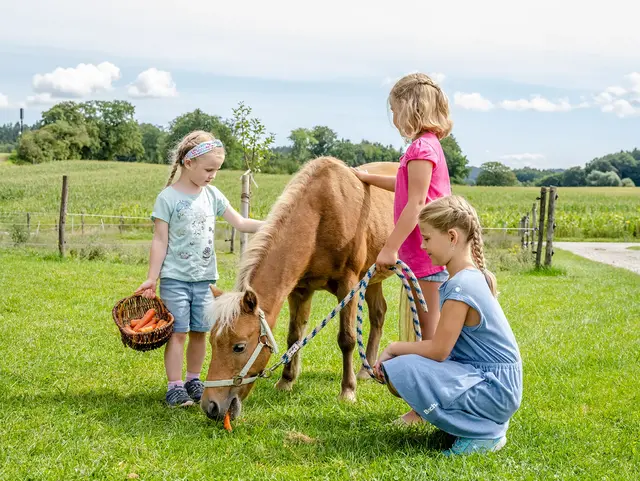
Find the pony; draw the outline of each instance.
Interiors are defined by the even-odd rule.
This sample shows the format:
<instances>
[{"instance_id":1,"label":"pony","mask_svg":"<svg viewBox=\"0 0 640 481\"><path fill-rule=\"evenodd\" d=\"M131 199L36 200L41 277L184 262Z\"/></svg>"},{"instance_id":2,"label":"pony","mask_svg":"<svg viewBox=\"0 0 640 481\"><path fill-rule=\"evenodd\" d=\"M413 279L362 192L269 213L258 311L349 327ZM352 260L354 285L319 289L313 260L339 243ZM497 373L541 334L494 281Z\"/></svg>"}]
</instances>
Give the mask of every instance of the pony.
<instances>
[{"instance_id":1,"label":"pony","mask_svg":"<svg viewBox=\"0 0 640 481\"><path fill-rule=\"evenodd\" d=\"M200 406L209 418L221 421L229 411L230 418L237 417L258 376L263 371L276 345L272 334L284 302L288 299L290 315L287 342L289 347L304 337L315 291L326 290L342 300L367 272L393 229L393 193L361 182L345 163L333 157L319 157L306 163L290 181L269 212L264 226L250 238L240 263L233 291L224 292L211 284L214 300L206 313L213 325L209 339L212 353ZM370 378L363 368L356 377L353 370L353 351L356 343L355 320L357 301L348 303L340 312L338 343L343 355L340 400L355 401L356 379ZM383 293L382 281L393 274L376 272L369 284L365 298L369 313L370 333L367 341L366 356L370 364L376 362L387 306ZM298 352L285 367L275 388L290 391L300 372L300 356ZM375 162L361 166L374 174L395 175L399 164L390 162Z\"/></svg>"}]
</instances>

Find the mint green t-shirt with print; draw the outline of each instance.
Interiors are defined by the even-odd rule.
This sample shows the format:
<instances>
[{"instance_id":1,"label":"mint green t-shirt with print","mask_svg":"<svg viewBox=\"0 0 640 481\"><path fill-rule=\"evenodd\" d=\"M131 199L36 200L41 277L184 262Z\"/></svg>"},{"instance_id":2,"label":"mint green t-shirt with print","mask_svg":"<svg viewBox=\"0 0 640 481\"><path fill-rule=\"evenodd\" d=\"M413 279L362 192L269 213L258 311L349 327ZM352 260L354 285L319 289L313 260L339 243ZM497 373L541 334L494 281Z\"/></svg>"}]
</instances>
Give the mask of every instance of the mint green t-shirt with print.
<instances>
[{"instance_id":1,"label":"mint green t-shirt with print","mask_svg":"<svg viewBox=\"0 0 640 481\"><path fill-rule=\"evenodd\" d=\"M160 219L168 223L168 244L166 256L161 269L160 278L170 278L189 282L210 281L219 279L214 244L215 223L217 217L223 215L229 203L228 199L214 186L206 186L197 194L188 194L178 191L170 185L157 196L151 216L151 220Z\"/></svg>"}]
</instances>

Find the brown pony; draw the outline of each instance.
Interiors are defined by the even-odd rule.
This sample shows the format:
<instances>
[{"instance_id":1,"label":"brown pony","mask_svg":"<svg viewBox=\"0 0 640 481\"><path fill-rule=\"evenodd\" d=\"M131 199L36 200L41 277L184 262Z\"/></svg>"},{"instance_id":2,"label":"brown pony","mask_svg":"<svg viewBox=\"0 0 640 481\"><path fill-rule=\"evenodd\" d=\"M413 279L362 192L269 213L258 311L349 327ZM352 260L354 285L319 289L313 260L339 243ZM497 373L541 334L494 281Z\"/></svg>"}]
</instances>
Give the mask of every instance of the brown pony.
<instances>
[{"instance_id":1,"label":"brown pony","mask_svg":"<svg viewBox=\"0 0 640 481\"><path fill-rule=\"evenodd\" d=\"M308 162L291 180L269 213L265 226L251 238L239 268L234 292L224 293L215 287L211 288L216 299L207 315L214 321L210 339L212 355L206 381L232 380L247 366L246 376L255 376L265 368L271 355L269 349L260 349L259 341L269 345L264 329L264 320L273 331L284 302L288 299L290 310L288 346L303 338L309 317L312 297L316 290L327 290L342 300L358 282L375 261L393 227L393 193L362 183L343 162L331 157L321 157ZM338 343L344 357L340 399L355 401L356 377L353 371L352 356L355 345L355 312L358 304L356 298L340 312ZM229 410L232 418L239 415L241 403L251 391L253 383L207 387L201 399L201 408L211 419L222 419ZM369 363L376 361L387 306L383 294L382 281L393 273L378 274L372 278L365 295L369 311L370 331L366 352ZM276 389L290 390L300 371L300 359L297 353L284 368ZM398 163L382 162L363 165L369 172L395 176ZM357 378L370 377L362 369Z\"/></svg>"}]
</instances>

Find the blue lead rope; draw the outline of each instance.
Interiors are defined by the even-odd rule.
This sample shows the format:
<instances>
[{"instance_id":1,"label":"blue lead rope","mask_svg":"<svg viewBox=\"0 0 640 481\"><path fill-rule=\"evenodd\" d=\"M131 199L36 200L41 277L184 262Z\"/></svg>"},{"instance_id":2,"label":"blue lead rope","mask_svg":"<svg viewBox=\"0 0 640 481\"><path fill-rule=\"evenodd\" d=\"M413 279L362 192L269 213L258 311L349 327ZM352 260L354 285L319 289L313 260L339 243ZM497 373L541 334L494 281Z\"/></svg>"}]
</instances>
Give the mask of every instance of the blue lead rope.
<instances>
[{"instance_id":1,"label":"blue lead rope","mask_svg":"<svg viewBox=\"0 0 640 481\"><path fill-rule=\"evenodd\" d=\"M308 344L353 298L359 292L359 300L357 308L357 324L356 328L358 349L363 366L367 370L371 377L380 383L385 384L383 380L376 377L366 358L365 346L362 339L363 307L367 287L376 270L376 266L374 263L368 270L366 274L350 292L312 332L303 339L296 342L284 353L275 365L261 373L259 377L269 377L274 370L283 364L288 364L297 351ZM417 279L407 265L402 260L397 260L396 265L390 267L400 278L408 296L413 319L414 330L418 341L422 339L418 313L407 276L417 292L420 305L424 311L429 311Z\"/></svg>"}]
</instances>

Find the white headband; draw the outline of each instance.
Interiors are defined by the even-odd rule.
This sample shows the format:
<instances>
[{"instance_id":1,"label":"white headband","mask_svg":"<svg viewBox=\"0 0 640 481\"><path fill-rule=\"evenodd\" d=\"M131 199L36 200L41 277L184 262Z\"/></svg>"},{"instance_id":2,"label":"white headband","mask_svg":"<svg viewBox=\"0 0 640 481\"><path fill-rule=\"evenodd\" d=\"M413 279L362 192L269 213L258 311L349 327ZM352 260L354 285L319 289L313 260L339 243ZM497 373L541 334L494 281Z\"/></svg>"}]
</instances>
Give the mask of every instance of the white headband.
<instances>
[{"instance_id":1,"label":"white headband","mask_svg":"<svg viewBox=\"0 0 640 481\"><path fill-rule=\"evenodd\" d=\"M221 141L217 139L213 139L215 140L206 141L199 144L190 150L182 159L182 164L186 160L195 158L206 153L212 151L215 147L223 148L223 145Z\"/></svg>"}]
</instances>

